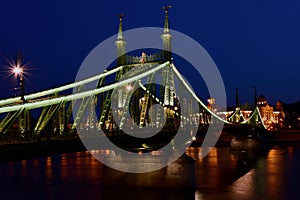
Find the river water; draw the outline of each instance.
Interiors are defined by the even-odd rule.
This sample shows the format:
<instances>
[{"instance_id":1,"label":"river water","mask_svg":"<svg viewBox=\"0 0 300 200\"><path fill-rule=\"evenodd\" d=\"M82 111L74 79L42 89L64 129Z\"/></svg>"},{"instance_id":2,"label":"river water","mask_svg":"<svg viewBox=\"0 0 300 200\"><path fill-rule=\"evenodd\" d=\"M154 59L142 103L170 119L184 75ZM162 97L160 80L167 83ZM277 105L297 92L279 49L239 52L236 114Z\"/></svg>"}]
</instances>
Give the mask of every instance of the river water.
<instances>
[{"instance_id":1,"label":"river water","mask_svg":"<svg viewBox=\"0 0 300 200\"><path fill-rule=\"evenodd\" d=\"M7 199L96 199L100 200L105 199L118 199L123 200L132 199L173 199L171 200L192 199L198 200L205 199L295 199L300 199L299 191L300 193L300 144L288 145L274 146L267 150L258 152L252 151L231 150L227 147L212 148L208 156L201 158L202 148L191 148L187 149L187 154L196 160L195 169L197 188L196 192L175 190L153 189L143 189L123 187L107 188L103 189L103 165L94 158L87 152L79 152L46 157L37 158L0 164L0 199ZM106 154L110 152L104 150L99 153Z\"/></svg>"}]
</instances>

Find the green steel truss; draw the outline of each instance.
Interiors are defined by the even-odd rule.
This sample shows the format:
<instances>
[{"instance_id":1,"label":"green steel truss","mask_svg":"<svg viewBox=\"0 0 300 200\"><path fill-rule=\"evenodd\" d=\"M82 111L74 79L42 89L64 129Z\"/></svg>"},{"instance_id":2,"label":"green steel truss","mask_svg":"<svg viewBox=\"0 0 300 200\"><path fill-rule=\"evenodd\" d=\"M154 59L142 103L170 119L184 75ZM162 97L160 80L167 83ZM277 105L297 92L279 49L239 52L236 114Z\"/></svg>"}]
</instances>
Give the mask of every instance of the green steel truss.
<instances>
[{"instance_id":1,"label":"green steel truss","mask_svg":"<svg viewBox=\"0 0 300 200\"><path fill-rule=\"evenodd\" d=\"M47 126L49 122L52 118L56 112L63 103L62 101L61 103L48 106L47 106L43 108L39 118L34 129L34 131L37 135L38 134L44 131Z\"/></svg>"},{"instance_id":2,"label":"green steel truss","mask_svg":"<svg viewBox=\"0 0 300 200\"><path fill-rule=\"evenodd\" d=\"M150 125L150 123L146 123L148 108L154 103L159 104L161 109L156 110L151 116L155 115L155 122L151 122L152 126L154 124L158 127L163 126L162 122L162 116L165 112L166 107L181 118L184 123L188 124L193 120L205 124L208 122L208 116L212 116L216 119L225 123L231 123L221 118L206 107L185 81L175 66L168 62L156 65L136 64L128 66L121 66L115 69L107 71L98 75L78 82L52 89L28 95L24 95L27 101L23 103L17 99L13 98L5 100L0 100L0 113L3 116L0 122L0 133L7 133L14 123L18 126L18 130L22 134L29 132L39 134L46 131L50 124L54 126L58 131L61 134L81 128L88 123L90 128L95 126L99 129L109 129L115 123L112 112L111 105L113 90L117 88L124 88L128 85L135 89L139 85L144 91L143 101L138 109L138 113L134 113L135 121L140 127ZM122 129L126 122L127 114L130 108L131 99L128 91L124 90L120 92L121 96L122 105L117 116L120 120L119 128ZM257 107L253 112L249 119L243 120L242 124L253 124L265 126L264 125ZM179 81L180 91L183 88L185 92L179 91L178 95L181 99L181 113L174 110L176 97L175 78ZM156 74L160 75L163 87L159 87L159 97L155 92L151 91L152 82ZM202 110L196 110L192 120L184 114L185 110L189 113L193 112L192 101L198 105ZM31 115L35 109L42 109L37 119L33 120ZM94 89L86 89L86 84L90 84L93 81L97 81ZM147 86L142 86L140 80L146 77L148 82ZM73 94L60 94L68 89L73 89ZM184 100L184 98L179 96L187 96L187 93L191 99ZM114 81L109 82L108 76L114 77ZM122 78L126 72L130 72L127 78ZM97 111L99 115L99 121L92 117L97 116ZM72 121L72 112L74 112ZM72 109L75 107L79 109Z\"/></svg>"},{"instance_id":3,"label":"green steel truss","mask_svg":"<svg viewBox=\"0 0 300 200\"><path fill-rule=\"evenodd\" d=\"M24 110L24 108L21 109L16 111L9 112L3 120L1 121L0 126L0 133L7 133L9 129L13 124L19 116Z\"/></svg>"},{"instance_id":4,"label":"green steel truss","mask_svg":"<svg viewBox=\"0 0 300 200\"><path fill-rule=\"evenodd\" d=\"M151 74L148 78L148 80L147 89L145 94L143 98L141 109L140 115L140 119L139 126L141 127L145 125L145 122L147 110L149 101L150 93L149 91L151 90L152 84L151 84L155 75L153 74Z\"/></svg>"}]
</instances>

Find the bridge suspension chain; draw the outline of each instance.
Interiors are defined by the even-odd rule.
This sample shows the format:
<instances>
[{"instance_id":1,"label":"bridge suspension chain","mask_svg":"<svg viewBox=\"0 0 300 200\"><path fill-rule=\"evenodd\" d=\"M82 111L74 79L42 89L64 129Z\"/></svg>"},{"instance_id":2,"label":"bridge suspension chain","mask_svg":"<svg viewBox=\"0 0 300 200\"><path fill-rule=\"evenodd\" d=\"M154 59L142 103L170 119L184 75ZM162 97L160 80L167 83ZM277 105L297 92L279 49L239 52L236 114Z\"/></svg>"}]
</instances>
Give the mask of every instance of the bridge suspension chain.
<instances>
[{"instance_id":1,"label":"bridge suspension chain","mask_svg":"<svg viewBox=\"0 0 300 200\"><path fill-rule=\"evenodd\" d=\"M243 124L250 124L259 125L263 127L264 129L268 129L267 128L264 123L264 121L263 121L258 107L255 107L254 111L253 111L248 119L240 123Z\"/></svg>"},{"instance_id":2,"label":"bridge suspension chain","mask_svg":"<svg viewBox=\"0 0 300 200\"><path fill-rule=\"evenodd\" d=\"M175 74L178 78L183 84L187 90L193 97L198 102L199 102L202 107L209 113L214 117L219 120L223 122L223 123L230 124L232 123L230 122L229 122L223 119L219 116L217 115L205 106L205 105L198 97L186 82L178 71L174 65L173 65L172 69L173 69Z\"/></svg>"},{"instance_id":3,"label":"bridge suspension chain","mask_svg":"<svg viewBox=\"0 0 300 200\"><path fill-rule=\"evenodd\" d=\"M62 101L71 101L93 95L99 94L113 89L118 87L122 85L124 85L147 76L150 74L160 70L165 67L168 63L169 62L166 62L154 68L150 69L145 72L121 81L116 83L111 84L100 88L90 90L68 95L66 96L57 97L49 99L42 100L34 102L27 103L9 106L0 107L0 113L3 113L18 110L23 107L25 107L28 109L33 109L47 106L60 103Z\"/></svg>"},{"instance_id":4,"label":"bridge suspension chain","mask_svg":"<svg viewBox=\"0 0 300 200\"><path fill-rule=\"evenodd\" d=\"M55 88L27 95L24 96L25 100L29 100L42 97L45 96L50 95L64 91L74 88L79 87L88 83L95 81L112 74L117 72L121 70L125 66L121 66L114 69L107 71L95 76L85 79L84 80L69 84ZM13 97L15 98L3 99L5 100L0 100L0 106L8 105L19 101L20 99L20 97Z\"/></svg>"}]
</instances>

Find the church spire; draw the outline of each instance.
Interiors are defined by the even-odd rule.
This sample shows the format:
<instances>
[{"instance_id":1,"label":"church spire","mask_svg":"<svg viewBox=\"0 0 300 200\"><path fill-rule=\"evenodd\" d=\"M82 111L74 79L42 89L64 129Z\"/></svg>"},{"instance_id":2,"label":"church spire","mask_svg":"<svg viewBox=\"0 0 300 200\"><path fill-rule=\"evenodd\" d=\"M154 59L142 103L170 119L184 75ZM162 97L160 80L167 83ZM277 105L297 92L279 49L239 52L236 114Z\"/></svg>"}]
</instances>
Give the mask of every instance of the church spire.
<instances>
[{"instance_id":1,"label":"church spire","mask_svg":"<svg viewBox=\"0 0 300 200\"><path fill-rule=\"evenodd\" d=\"M125 39L123 35L123 26L122 22L124 14L120 14L119 17L119 25L118 36L116 41L115 44L117 47L117 58L118 66L126 64L126 54L125 56L126 50L126 43Z\"/></svg>"},{"instance_id":2,"label":"church spire","mask_svg":"<svg viewBox=\"0 0 300 200\"><path fill-rule=\"evenodd\" d=\"M168 13L171 6L164 6L163 8L165 12L165 16L164 31L161 37L163 41L164 59L166 61L170 61L172 56L171 49L171 43L172 35L170 33L169 20Z\"/></svg>"}]
</instances>

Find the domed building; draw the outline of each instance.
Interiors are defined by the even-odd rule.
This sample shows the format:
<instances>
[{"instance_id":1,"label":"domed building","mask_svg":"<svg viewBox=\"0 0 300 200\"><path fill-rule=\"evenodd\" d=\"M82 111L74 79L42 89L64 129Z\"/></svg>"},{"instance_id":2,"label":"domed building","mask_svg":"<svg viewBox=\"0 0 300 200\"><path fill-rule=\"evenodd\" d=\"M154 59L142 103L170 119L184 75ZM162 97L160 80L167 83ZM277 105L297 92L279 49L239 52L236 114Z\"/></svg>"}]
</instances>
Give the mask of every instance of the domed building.
<instances>
[{"instance_id":1,"label":"domed building","mask_svg":"<svg viewBox=\"0 0 300 200\"><path fill-rule=\"evenodd\" d=\"M265 126L271 129L273 129L275 124L278 124L279 122L279 117L280 111L275 110L268 102L266 98L262 95L257 98L257 105L259 109L262 119L264 122Z\"/></svg>"},{"instance_id":2,"label":"domed building","mask_svg":"<svg viewBox=\"0 0 300 200\"><path fill-rule=\"evenodd\" d=\"M263 106L269 105L268 104L268 102L266 98L262 95L260 95L257 99L257 103L258 107Z\"/></svg>"}]
</instances>

